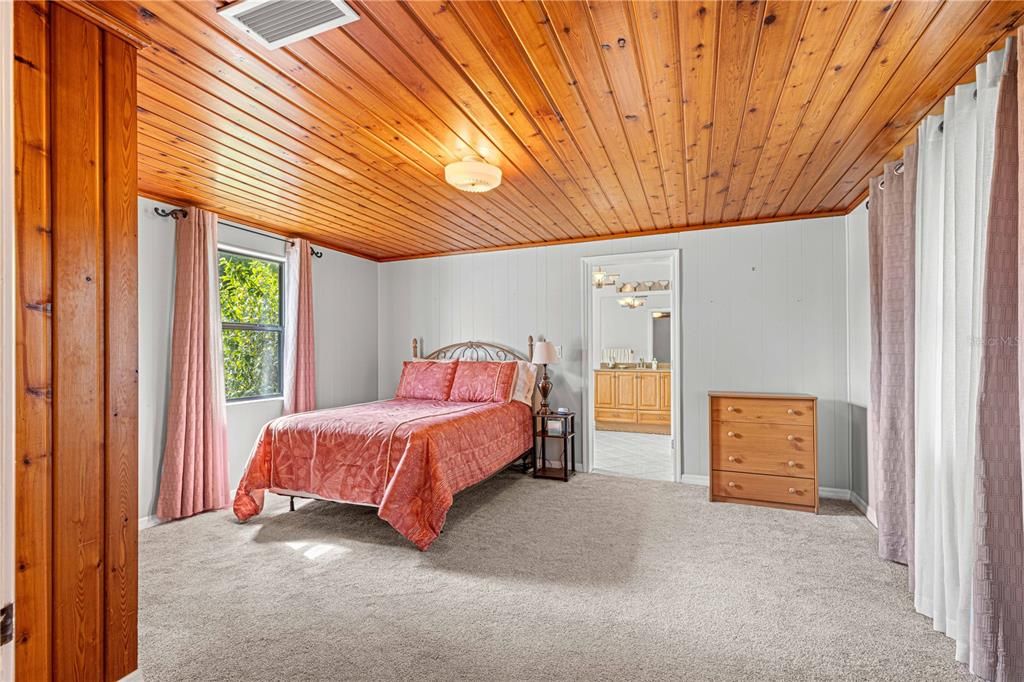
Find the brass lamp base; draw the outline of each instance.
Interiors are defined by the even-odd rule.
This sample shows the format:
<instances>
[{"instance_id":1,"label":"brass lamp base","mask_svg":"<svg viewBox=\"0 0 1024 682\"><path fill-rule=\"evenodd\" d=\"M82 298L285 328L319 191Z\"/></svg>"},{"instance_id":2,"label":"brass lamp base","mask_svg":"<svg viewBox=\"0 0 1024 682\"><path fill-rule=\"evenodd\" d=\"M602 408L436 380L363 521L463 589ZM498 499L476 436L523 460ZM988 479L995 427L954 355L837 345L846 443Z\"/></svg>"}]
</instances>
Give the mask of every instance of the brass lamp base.
<instances>
[{"instance_id":1,"label":"brass lamp base","mask_svg":"<svg viewBox=\"0 0 1024 682\"><path fill-rule=\"evenodd\" d=\"M541 381L539 385L539 389L541 394L542 400L538 413L542 415L551 414L551 411L549 407L548 398L553 386L550 380L547 369L547 364L543 365L544 370Z\"/></svg>"}]
</instances>

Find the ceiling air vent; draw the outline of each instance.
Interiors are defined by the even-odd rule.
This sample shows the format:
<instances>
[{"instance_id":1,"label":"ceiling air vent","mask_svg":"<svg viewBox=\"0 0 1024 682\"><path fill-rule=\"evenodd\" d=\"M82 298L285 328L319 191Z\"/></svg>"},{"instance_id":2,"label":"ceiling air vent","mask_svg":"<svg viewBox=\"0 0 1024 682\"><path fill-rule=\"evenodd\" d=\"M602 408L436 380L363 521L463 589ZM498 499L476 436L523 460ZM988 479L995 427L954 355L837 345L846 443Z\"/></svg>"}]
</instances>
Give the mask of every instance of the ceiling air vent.
<instances>
[{"instance_id":1,"label":"ceiling air vent","mask_svg":"<svg viewBox=\"0 0 1024 682\"><path fill-rule=\"evenodd\" d=\"M360 17L342 0L240 0L217 10L223 16L270 49L275 49L288 44L355 21Z\"/></svg>"}]
</instances>

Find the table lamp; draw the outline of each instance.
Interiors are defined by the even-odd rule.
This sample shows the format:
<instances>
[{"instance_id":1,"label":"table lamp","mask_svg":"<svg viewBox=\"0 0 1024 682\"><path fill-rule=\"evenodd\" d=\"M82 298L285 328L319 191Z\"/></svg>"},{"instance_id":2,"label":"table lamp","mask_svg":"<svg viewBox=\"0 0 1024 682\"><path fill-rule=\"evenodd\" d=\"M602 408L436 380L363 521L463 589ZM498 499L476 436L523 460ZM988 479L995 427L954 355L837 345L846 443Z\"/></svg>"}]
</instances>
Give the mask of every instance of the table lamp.
<instances>
[{"instance_id":1,"label":"table lamp","mask_svg":"<svg viewBox=\"0 0 1024 682\"><path fill-rule=\"evenodd\" d=\"M542 365L544 369L541 381L539 387L541 393L542 401L538 414L550 414L548 399L552 386L548 373L547 368L549 364L557 364L559 360L555 345L549 341L540 341L535 346L532 359L532 363L538 365Z\"/></svg>"}]
</instances>

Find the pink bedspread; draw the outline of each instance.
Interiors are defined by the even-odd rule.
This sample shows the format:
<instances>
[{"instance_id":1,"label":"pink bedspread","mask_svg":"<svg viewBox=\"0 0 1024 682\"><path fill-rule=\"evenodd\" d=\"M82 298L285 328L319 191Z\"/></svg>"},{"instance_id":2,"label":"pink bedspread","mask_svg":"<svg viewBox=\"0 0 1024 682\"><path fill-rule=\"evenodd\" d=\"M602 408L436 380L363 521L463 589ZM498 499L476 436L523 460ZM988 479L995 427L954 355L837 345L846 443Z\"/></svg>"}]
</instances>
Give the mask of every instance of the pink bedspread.
<instances>
[{"instance_id":1,"label":"pink bedspread","mask_svg":"<svg viewBox=\"0 0 1024 682\"><path fill-rule=\"evenodd\" d=\"M233 509L242 522L262 511L265 491L302 493L340 502L367 504L378 507L378 515L424 551L439 535L455 493L492 475L532 447L531 409L523 403L461 403L429 400L395 399L285 416L267 423L258 439L236 493Z\"/></svg>"}]
</instances>

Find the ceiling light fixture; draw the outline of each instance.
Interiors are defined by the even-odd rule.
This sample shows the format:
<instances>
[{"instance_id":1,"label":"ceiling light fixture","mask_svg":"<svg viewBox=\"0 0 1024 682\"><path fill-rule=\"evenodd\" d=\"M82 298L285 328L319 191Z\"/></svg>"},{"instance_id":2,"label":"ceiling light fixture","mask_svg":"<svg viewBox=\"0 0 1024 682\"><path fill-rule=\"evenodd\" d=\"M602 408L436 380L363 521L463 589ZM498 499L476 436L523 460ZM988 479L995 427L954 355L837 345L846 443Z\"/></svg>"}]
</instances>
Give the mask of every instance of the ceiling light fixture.
<instances>
[{"instance_id":1,"label":"ceiling light fixture","mask_svg":"<svg viewBox=\"0 0 1024 682\"><path fill-rule=\"evenodd\" d=\"M445 180L449 184L462 191L477 193L489 191L499 186L502 179L502 172L500 168L486 162L478 156L467 156L462 161L450 163L445 166Z\"/></svg>"}]
</instances>

